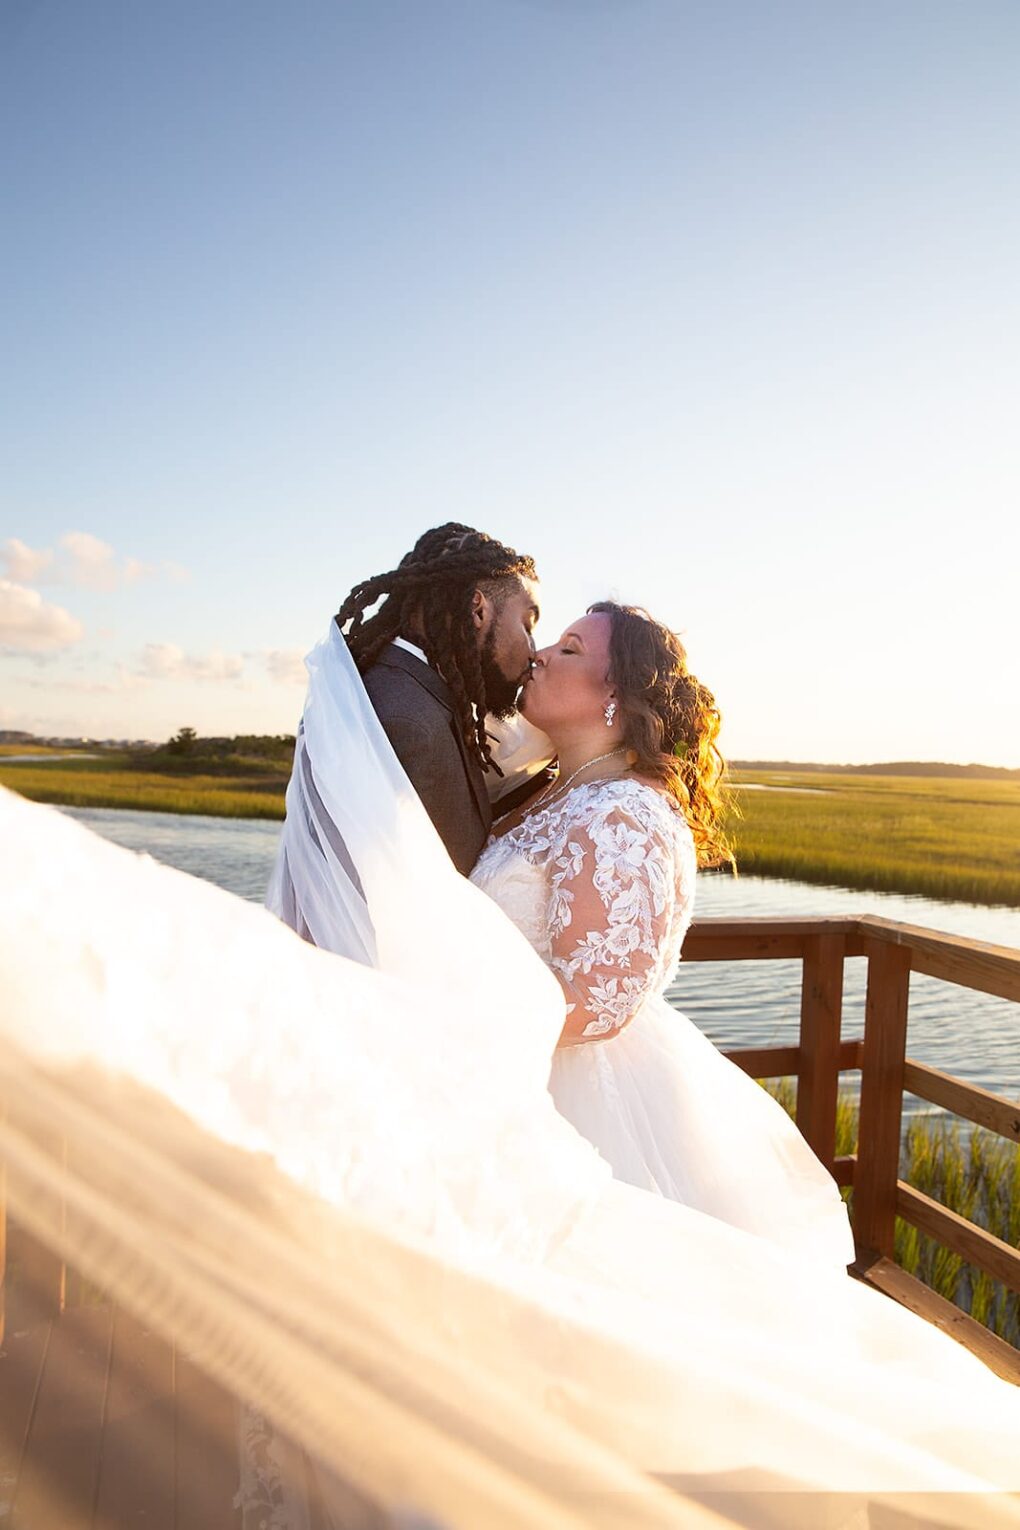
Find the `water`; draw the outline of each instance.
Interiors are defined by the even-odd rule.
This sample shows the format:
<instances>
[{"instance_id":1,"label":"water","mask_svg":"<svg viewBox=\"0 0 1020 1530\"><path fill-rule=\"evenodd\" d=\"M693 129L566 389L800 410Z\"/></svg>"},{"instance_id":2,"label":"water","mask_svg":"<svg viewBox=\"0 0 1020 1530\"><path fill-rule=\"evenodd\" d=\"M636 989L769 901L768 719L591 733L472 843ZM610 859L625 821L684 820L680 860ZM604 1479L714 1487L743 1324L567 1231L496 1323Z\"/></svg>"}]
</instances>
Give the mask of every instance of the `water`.
<instances>
[{"instance_id":1,"label":"water","mask_svg":"<svg viewBox=\"0 0 1020 1530\"><path fill-rule=\"evenodd\" d=\"M150 854L153 858L195 876L201 877L247 900L262 903L274 860L281 825L279 821L207 817L105 808L65 808L66 813L104 837L131 850Z\"/></svg>"},{"instance_id":2,"label":"water","mask_svg":"<svg viewBox=\"0 0 1020 1530\"><path fill-rule=\"evenodd\" d=\"M699 917L848 917L865 913L991 943L1020 948L1020 910L761 878L706 875L699 879L697 910ZM908 1054L913 1058L1009 1098L1020 1098L1020 1005L915 973L910 980ZM796 1044L799 1030L801 964L792 960L681 964L667 997L723 1048ZM867 960L853 957L845 963L842 1035L847 1039L863 1035ZM909 1114L923 1106L907 1095L904 1106ZM859 1075L844 1075L846 1087L853 1087Z\"/></svg>"},{"instance_id":3,"label":"water","mask_svg":"<svg viewBox=\"0 0 1020 1530\"><path fill-rule=\"evenodd\" d=\"M697 914L701 917L847 916L867 913L1020 949L1020 910L931 900L920 896L884 894L753 877L708 876L699 879ZM68 809L69 814L114 842L211 881L244 898L261 903L275 855L279 822L198 817L107 809ZM1010 1098L1020 1098L1020 1006L923 976L912 976L908 1052L914 1058ZM792 1044L799 1034L800 963L782 961L681 964L667 996L722 1048ZM846 1038L863 1034L865 959L856 957L846 963L843 1034ZM849 1086L857 1075L845 1076Z\"/></svg>"},{"instance_id":4,"label":"water","mask_svg":"<svg viewBox=\"0 0 1020 1530\"><path fill-rule=\"evenodd\" d=\"M45 763L70 759L75 760L89 760L101 758L100 754L77 751L71 751L62 753L50 752L42 753L38 752L32 753L10 754L0 756L0 763L6 764L40 762Z\"/></svg>"}]
</instances>

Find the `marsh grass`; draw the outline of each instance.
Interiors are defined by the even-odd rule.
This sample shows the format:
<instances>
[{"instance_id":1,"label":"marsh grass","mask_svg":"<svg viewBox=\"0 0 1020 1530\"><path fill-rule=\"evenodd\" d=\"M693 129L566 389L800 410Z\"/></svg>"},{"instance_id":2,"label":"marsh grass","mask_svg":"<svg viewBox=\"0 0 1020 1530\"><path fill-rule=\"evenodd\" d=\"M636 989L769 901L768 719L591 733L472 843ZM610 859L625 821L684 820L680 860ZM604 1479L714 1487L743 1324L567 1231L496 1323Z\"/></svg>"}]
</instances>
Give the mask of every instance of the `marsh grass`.
<instances>
[{"instance_id":1,"label":"marsh grass","mask_svg":"<svg viewBox=\"0 0 1020 1530\"><path fill-rule=\"evenodd\" d=\"M1014 1247L1020 1247L1020 1146L977 1127L965 1135L956 1120L919 1117L908 1122L902 1143L900 1174L909 1184ZM895 1257L904 1269L940 1295L953 1302L1006 1341L1020 1348L1020 1296L901 1219L896 1220ZM859 1113L856 1101L844 1094L837 1103L836 1157L857 1151ZM788 1078L763 1084L792 1117L796 1111L796 1083ZM852 1190L842 1191L852 1210Z\"/></svg>"},{"instance_id":2,"label":"marsh grass","mask_svg":"<svg viewBox=\"0 0 1020 1530\"><path fill-rule=\"evenodd\" d=\"M826 884L1020 906L1020 781L749 771L733 775L734 812L728 825L743 872ZM161 751L132 755L107 751L97 760L80 757L11 764L0 754L0 782L33 800L60 804L282 820L291 741L280 739L280 758L244 753L189 762ZM812 790L780 791L746 790L749 784Z\"/></svg>"},{"instance_id":3,"label":"marsh grass","mask_svg":"<svg viewBox=\"0 0 1020 1530\"><path fill-rule=\"evenodd\" d=\"M913 1186L992 1233L1011 1247L1020 1247L1020 1147L977 1127L964 1138L957 1122L927 1122L922 1120L909 1123L904 1139L902 1176ZM897 1222L896 1258L905 1269L948 1299L956 1302L995 1333L1020 1348L1020 1296L902 1221Z\"/></svg>"},{"instance_id":4,"label":"marsh grass","mask_svg":"<svg viewBox=\"0 0 1020 1530\"><path fill-rule=\"evenodd\" d=\"M0 743L0 758L7 756L19 756L27 754L46 756L68 755L69 750L65 747L56 746L29 741L20 743Z\"/></svg>"},{"instance_id":5,"label":"marsh grass","mask_svg":"<svg viewBox=\"0 0 1020 1530\"><path fill-rule=\"evenodd\" d=\"M94 762L77 761L69 768L60 764L4 765L0 759L0 783L32 800L65 806L86 807L105 807L209 816L270 819L283 819L286 778L258 776L177 776L134 770L111 768L106 761Z\"/></svg>"},{"instance_id":6,"label":"marsh grass","mask_svg":"<svg viewBox=\"0 0 1020 1530\"><path fill-rule=\"evenodd\" d=\"M740 869L746 873L788 878L815 883L956 899L985 904L1020 905L1020 782L909 777L869 777L819 773L737 772L732 781L735 809L728 825ZM753 784L788 790L746 790Z\"/></svg>"}]
</instances>

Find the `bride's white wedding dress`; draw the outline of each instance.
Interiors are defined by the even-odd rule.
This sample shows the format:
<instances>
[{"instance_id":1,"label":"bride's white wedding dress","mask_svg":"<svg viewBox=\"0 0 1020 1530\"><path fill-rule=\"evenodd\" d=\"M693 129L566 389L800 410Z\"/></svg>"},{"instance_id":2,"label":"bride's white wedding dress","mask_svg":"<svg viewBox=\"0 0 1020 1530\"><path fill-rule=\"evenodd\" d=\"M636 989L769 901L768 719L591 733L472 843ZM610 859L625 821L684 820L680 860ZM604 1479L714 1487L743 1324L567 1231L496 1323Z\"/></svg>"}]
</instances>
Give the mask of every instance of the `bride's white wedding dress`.
<instances>
[{"instance_id":1,"label":"bride's white wedding dress","mask_svg":"<svg viewBox=\"0 0 1020 1530\"><path fill-rule=\"evenodd\" d=\"M594 1146L619 1180L681 1202L756 1234L801 1257L845 1267L855 1257L848 1219L836 1187L781 1107L668 1004L662 994L676 966L693 912L696 860L692 834L682 815L663 794L639 780L619 778L578 786L486 845L471 880L501 907L564 985L570 1007L588 1018L580 1043L555 1051L549 1086L559 1111Z\"/></svg>"},{"instance_id":2,"label":"bride's white wedding dress","mask_svg":"<svg viewBox=\"0 0 1020 1530\"><path fill-rule=\"evenodd\" d=\"M346 654L331 636L310 659L311 684L273 895L373 955L379 968L313 947L265 910L101 841L59 813L0 792L0 1079L9 1107L0 1124L12 1212L151 1322L186 1335L194 1356L318 1460L390 1513L409 1507L447 1526L741 1525L1020 1525L1020 1395L948 1338L852 1280L830 1262L808 1261L743 1225L748 1207L710 1212L621 1183L554 1106L546 1084L565 1012L560 984L494 902L456 875L379 731ZM534 918L537 861L503 845L500 898ZM578 1059L612 1058L629 1033L578 1049ZM350 905L341 919L326 894L339 877ZM652 1002L627 1028L637 1037L659 1018ZM49 1158L40 1145L57 1134L68 1149ZM717 1122L720 1153L732 1121Z\"/></svg>"}]
</instances>

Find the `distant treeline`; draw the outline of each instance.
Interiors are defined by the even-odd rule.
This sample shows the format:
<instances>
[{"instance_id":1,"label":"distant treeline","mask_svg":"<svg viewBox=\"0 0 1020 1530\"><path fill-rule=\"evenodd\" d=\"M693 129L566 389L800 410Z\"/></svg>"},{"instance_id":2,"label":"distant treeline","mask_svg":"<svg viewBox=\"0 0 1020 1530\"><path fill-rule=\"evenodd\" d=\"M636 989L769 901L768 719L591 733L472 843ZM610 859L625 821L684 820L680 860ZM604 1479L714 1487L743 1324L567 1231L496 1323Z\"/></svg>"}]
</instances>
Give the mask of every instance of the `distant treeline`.
<instances>
[{"instance_id":1,"label":"distant treeline","mask_svg":"<svg viewBox=\"0 0 1020 1530\"><path fill-rule=\"evenodd\" d=\"M732 768L743 771L800 772L886 776L907 776L958 779L1020 780L1020 769L973 764L962 765L943 762L903 761L856 765L795 762L791 761L735 760L730 762Z\"/></svg>"},{"instance_id":2,"label":"distant treeline","mask_svg":"<svg viewBox=\"0 0 1020 1530\"><path fill-rule=\"evenodd\" d=\"M230 737L199 737L193 729L185 727L164 744L148 749L136 751L130 760L134 767L142 770L192 774L276 774L289 771L295 748L295 735L241 735Z\"/></svg>"}]
</instances>

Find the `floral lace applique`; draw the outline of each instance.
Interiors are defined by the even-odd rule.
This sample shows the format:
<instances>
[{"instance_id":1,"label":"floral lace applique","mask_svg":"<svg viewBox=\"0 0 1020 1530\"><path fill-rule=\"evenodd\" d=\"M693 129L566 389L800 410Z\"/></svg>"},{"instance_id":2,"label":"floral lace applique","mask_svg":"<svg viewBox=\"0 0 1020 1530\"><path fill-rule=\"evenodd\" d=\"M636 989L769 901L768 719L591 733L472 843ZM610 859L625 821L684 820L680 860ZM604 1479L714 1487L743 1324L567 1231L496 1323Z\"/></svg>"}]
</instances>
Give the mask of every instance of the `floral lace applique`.
<instances>
[{"instance_id":1,"label":"floral lace applique","mask_svg":"<svg viewBox=\"0 0 1020 1530\"><path fill-rule=\"evenodd\" d=\"M574 1041L596 1040L619 1031L631 1020L645 998L663 989L672 975L691 916L696 856L688 825L662 793L637 781L613 780L575 789L558 803L526 820L506 838L517 852L545 868L548 875L547 927L550 945L548 960L566 994L568 1015L591 1016L582 1027L572 1026Z\"/></svg>"}]
</instances>

